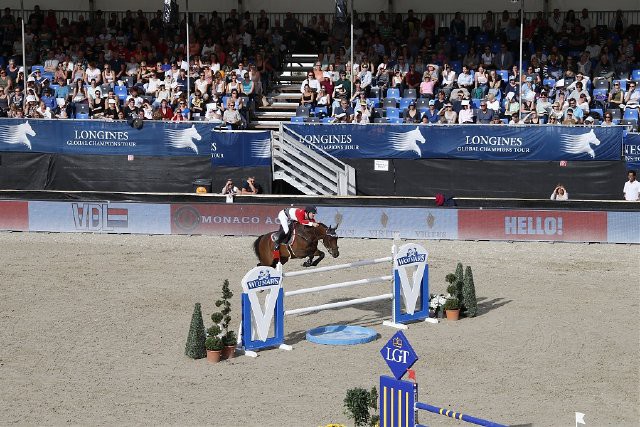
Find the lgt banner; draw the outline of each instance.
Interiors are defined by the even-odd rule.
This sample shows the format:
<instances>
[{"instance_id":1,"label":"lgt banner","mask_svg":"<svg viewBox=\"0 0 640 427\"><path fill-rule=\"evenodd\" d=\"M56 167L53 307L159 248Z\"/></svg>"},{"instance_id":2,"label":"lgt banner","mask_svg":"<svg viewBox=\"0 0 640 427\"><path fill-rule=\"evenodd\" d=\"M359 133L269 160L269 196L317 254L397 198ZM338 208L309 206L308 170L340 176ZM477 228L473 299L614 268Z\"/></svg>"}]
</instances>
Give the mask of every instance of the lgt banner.
<instances>
[{"instance_id":1,"label":"lgt banner","mask_svg":"<svg viewBox=\"0 0 640 427\"><path fill-rule=\"evenodd\" d=\"M462 125L458 126L424 125L326 125L286 124L295 132L301 135L301 142L323 150L338 158L367 158L380 159L399 158L403 159L440 158L483 160L538 160L542 161L577 160L620 160L622 151L623 128L619 127L594 127L502 125Z\"/></svg>"}]
</instances>

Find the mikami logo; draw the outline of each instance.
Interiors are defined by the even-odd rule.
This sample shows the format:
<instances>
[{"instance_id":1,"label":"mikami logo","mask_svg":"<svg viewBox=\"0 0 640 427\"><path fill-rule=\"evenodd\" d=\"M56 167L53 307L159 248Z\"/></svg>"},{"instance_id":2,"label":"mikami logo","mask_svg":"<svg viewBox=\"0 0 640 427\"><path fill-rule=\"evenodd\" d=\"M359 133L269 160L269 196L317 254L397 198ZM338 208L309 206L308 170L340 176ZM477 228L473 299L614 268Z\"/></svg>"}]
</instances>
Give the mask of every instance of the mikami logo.
<instances>
[{"instance_id":1,"label":"mikami logo","mask_svg":"<svg viewBox=\"0 0 640 427\"><path fill-rule=\"evenodd\" d=\"M397 262L399 266L415 263L425 263L427 255L425 254L420 254L416 248L409 248L407 251L406 256L400 257L397 258Z\"/></svg>"},{"instance_id":2,"label":"mikami logo","mask_svg":"<svg viewBox=\"0 0 640 427\"><path fill-rule=\"evenodd\" d=\"M414 152L421 157L422 153L420 146L417 144L425 144L426 140L420 131L419 127L416 128L408 132L390 132L388 138L391 143L394 150L404 152L411 151L409 152Z\"/></svg>"},{"instance_id":3,"label":"mikami logo","mask_svg":"<svg viewBox=\"0 0 640 427\"><path fill-rule=\"evenodd\" d=\"M279 277L271 277L270 271L265 270L260 271L256 280L251 280L247 281L247 289L253 289L262 287L275 285L279 285L281 278Z\"/></svg>"},{"instance_id":4,"label":"mikami logo","mask_svg":"<svg viewBox=\"0 0 640 427\"><path fill-rule=\"evenodd\" d=\"M198 148L192 140L200 141L202 138L193 124L190 128L182 129L165 129L165 135L168 139L167 144L174 148L180 149L187 148L193 151L198 155Z\"/></svg>"},{"instance_id":5,"label":"mikami logo","mask_svg":"<svg viewBox=\"0 0 640 427\"><path fill-rule=\"evenodd\" d=\"M128 228L128 209L124 208L111 207L107 204L86 203L80 204L76 203L72 203L72 209L74 224L76 230L96 231L112 231L118 228Z\"/></svg>"},{"instance_id":6,"label":"mikami logo","mask_svg":"<svg viewBox=\"0 0 640 427\"><path fill-rule=\"evenodd\" d=\"M599 146L601 142L596 136L593 129L586 133L581 135L576 135L564 134L559 137L561 142L560 147L565 153L572 154L579 154L583 153L588 154L591 158L595 158L595 153L591 146L592 145Z\"/></svg>"},{"instance_id":7,"label":"mikami logo","mask_svg":"<svg viewBox=\"0 0 640 427\"><path fill-rule=\"evenodd\" d=\"M0 141L9 144L23 144L31 151L32 146L28 136L36 136L36 132L32 128L28 121L17 125L0 125Z\"/></svg>"}]
</instances>

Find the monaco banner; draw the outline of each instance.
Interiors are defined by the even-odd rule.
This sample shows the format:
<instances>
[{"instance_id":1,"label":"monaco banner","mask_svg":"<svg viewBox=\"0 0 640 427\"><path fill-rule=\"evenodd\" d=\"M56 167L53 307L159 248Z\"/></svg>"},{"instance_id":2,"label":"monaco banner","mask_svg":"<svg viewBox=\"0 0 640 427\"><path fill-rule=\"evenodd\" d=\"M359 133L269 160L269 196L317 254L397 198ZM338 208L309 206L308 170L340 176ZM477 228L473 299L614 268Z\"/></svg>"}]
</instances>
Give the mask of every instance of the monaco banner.
<instances>
[{"instance_id":1,"label":"monaco banner","mask_svg":"<svg viewBox=\"0 0 640 427\"><path fill-rule=\"evenodd\" d=\"M594 127L503 125L462 125L458 126L398 125L324 125L286 124L301 137L301 141L311 147L318 147L339 158L370 158L379 159L400 158L404 159L439 158L482 160L538 160L542 161L569 160L621 160L623 138L623 127Z\"/></svg>"}]
</instances>

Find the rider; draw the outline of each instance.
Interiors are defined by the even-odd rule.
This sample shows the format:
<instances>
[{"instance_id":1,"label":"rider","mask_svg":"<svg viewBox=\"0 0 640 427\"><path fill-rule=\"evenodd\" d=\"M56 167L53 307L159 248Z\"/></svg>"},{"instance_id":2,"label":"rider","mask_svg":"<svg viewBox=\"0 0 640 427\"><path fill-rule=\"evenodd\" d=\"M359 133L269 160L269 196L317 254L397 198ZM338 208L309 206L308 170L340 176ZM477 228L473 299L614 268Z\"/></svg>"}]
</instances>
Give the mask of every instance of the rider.
<instances>
[{"instance_id":1,"label":"rider","mask_svg":"<svg viewBox=\"0 0 640 427\"><path fill-rule=\"evenodd\" d=\"M314 227L318 227L319 223L315 221L317 210L315 206L307 206L303 209L297 208L287 208L280 211L278 215L278 219L280 222L280 227L274 243L273 254L274 260L280 258L279 248L282 241L286 241L286 237L288 236L294 225L293 222L298 222L301 224Z\"/></svg>"}]
</instances>

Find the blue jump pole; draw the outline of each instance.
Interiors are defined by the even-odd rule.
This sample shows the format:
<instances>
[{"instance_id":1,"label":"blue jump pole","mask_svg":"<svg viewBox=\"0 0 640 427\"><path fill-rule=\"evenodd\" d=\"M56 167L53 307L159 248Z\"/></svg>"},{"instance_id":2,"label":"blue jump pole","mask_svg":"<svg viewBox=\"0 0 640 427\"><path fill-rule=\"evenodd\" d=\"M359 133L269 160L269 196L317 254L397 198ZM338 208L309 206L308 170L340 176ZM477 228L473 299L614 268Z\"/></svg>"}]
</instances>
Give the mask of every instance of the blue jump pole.
<instances>
[{"instance_id":1,"label":"blue jump pole","mask_svg":"<svg viewBox=\"0 0 640 427\"><path fill-rule=\"evenodd\" d=\"M424 410L441 415L460 420L470 423L487 427L506 427L508 426L483 419L460 413L447 409L434 406L424 403L420 402L416 402L415 405L416 409Z\"/></svg>"}]
</instances>

